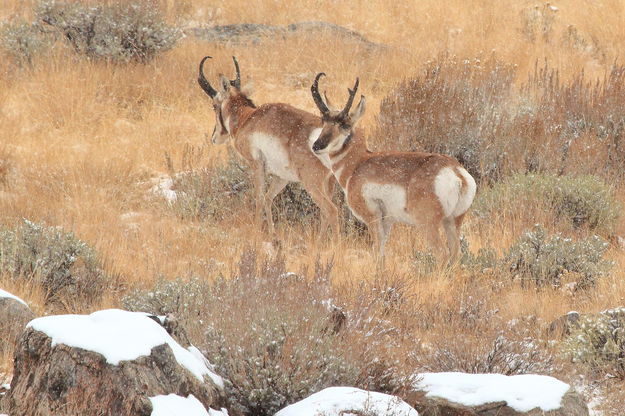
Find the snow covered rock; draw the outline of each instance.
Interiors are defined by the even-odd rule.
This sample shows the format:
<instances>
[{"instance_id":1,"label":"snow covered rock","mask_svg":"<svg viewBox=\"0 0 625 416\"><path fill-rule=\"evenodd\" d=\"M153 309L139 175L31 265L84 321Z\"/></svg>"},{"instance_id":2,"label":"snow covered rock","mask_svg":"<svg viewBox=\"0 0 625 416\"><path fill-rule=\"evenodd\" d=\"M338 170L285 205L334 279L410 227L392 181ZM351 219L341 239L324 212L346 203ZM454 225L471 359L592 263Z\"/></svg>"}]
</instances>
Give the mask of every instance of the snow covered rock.
<instances>
[{"instance_id":1,"label":"snow covered rock","mask_svg":"<svg viewBox=\"0 0 625 416\"><path fill-rule=\"evenodd\" d=\"M274 416L359 416L364 415L387 416L418 416L417 411L398 397L380 393L367 391L351 387L330 387L314 394L277 412Z\"/></svg>"},{"instance_id":2,"label":"snow covered rock","mask_svg":"<svg viewBox=\"0 0 625 416\"><path fill-rule=\"evenodd\" d=\"M151 416L153 409L150 397L172 394L187 397L191 395L205 407L218 407L221 403L222 380L193 352L183 348L160 325L145 314L116 310L105 310L86 315L62 315L39 318L30 322L21 337L15 355L12 386L7 399L9 414L24 414L40 416L56 416L86 414Z\"/></svg>"},{"instance_id":3,"label":"snow covered rock","mask_svg":"<svg viewBox=\"0 0 625 416\"><path fill-rule=\"evenodd\" d=\"M150 397L153 409L151 415L152 416L228 416L227 410L223 408L219 411L209 408L207 411L203 404L192 395L184 397L173 394Z\"/></svg>"},{"instance_id":4,"label":"snow covered rock","mask_svg":"<svg viewBox=\"0 0 625 416\"><path fill-rule=\"evenodd\" d=\"M0 352L2 352L6 346L13 345L16 343L19 336L24 329L26 324L35 317L28 305L20 298L4 290L0 289L0 338L9 342L0 342Z\"/></svg>"},{"instance_id":5,"label":"snow covered rock","mask_svg":"<svg viewBox=\"0 0 625 416\"><path fill-rule=\"evenodd\" d=\"M550 376L532 375L521 375L507 376L500 374L431 373L422 373L417 376L413 393L409 395L408 401L416 407L423 416L467 416L471 415L490 416L537 416L541 415L560 416L588 416L588 409L581 397L567 384Z\"/></svg>"}]
</instances>

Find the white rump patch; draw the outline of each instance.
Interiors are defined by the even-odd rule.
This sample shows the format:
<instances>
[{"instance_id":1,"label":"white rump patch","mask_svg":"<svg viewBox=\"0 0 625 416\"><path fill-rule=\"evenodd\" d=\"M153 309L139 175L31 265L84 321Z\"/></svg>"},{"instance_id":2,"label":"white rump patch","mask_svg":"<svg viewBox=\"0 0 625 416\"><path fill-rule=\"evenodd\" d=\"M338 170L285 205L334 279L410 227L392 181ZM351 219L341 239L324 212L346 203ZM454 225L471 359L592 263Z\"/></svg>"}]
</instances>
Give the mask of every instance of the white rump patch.
<instances>
[{"instance_id":1,"label":"white rump patch","mask_svg":"<svg viewBox=\"0 0 625 416\"><path fill-rule=\"evenodd\" d=\"M445 217L452 217L459 202L462 183L461 179L457 175L450 166L441 169L435 178L434 185L434 191L442 206Z\"/></svg>"},{"instance_id":2,"label":"white rump patch","mask_svg":"<svg viewBox=\"0 0 625 416\"><path fill-rule=\"evenodd\" d=\"M476 183L473 177L462 167L458 167L457 170L464 178L467 186L463 193L461 193L460 198L454 210L453 215L456 217L463 214L468 210L472 203L474 199L476 192Z\"/></svg>"},{"instance_id":3,"label":"white rump patch","mask_svg":"<svg viewBox=\"0 0 625 416\"><path fill-rule=\"evenodd\" d=\"M367 183L362 188L363 196L366 202L368 209L372 212L379 212L380 208L380 201L383 205L384 213L389 220L396 222L401 222L409 224L414 224L414 220L410 217L406 211L406 191L404 187L394 184Z\"/></svg>"},{"instance_id":4,"label":"white rump patch","mask_svg":"<svg viewBox=\"0 0 625 416\"><path fill-rule=\"evenodd\" d=\"M254 133L251 138L252 154L255 160L264 159L267 173L272 174L282 179L292 182L299 182L299 178L296 171L290 167L290 160L286 146L280 138L263 133Z\"/></svg>"}]
</instances>

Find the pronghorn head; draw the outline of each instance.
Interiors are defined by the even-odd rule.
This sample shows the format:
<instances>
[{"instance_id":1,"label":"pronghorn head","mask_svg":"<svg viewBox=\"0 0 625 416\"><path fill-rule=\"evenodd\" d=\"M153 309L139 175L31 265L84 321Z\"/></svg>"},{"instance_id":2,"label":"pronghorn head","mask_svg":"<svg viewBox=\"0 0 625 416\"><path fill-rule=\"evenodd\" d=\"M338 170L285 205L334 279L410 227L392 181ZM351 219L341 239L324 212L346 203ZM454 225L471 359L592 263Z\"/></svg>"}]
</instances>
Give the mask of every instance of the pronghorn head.
<instances>
[{"instance_id":1,"label":"pronghorn head","mask_svg":"<svg viewBox=\"0 0 625 416\"><path fill-rule=\"evenodd\" d=\"M250 105L254 107L253 103L241 92L241 79L239 66L236 57L232 56L236 72L236 79L230 80L220 73L218 89L213 88L204 75L203 66L206 60L213 57L207 56L200 60L198 82L200 86L213 101L213 108L215 112L216 122L211 141L216 144L221 144L227 141L230 137L230 121L235 115L232 113L239 107L242 101L246 105Z\"/></svg>"},{"instance_id":2,"label":"pronghorn head","mask_svg":"<svg viewBox=\"0 0 625 416\"><path fill-rule=\"evenodd\" d=\"M350 143L355 126L365 112L365 96L361 95L360 101L355 110L350 111L356 94L358 89L359 79L357 78L353 89L348 89L349 93L349 98L344 108L340 111L328 108L327 97L325 103L318 91L318 87L319 79L326 73L318 73L311 87L311 92L314 100L321 113L323 123L321 132L312 147L313 153L320 154L326 153L331 154L339 151Z\"/></svg>"}]
</instances>

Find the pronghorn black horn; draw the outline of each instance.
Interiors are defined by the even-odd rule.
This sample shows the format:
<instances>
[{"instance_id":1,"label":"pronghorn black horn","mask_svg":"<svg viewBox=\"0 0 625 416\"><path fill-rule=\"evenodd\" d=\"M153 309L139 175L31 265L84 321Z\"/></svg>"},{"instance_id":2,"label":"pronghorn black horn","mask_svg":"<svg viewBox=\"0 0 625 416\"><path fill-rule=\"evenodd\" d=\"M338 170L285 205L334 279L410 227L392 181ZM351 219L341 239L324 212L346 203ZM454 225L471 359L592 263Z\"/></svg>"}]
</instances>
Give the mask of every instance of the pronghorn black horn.
<instances>
[{"instance_id":1,"label":"pronghorn black horn","mask_svg":"<svg viewBox=\"0 0 625 416\"><path fill-rule=\"evenodd\" d=\"M203 70L203 66L206 60L213 58L210 56L205 56L201 61L199 65L199 71L198 82L201 88L212 98L213 98L217 95L217 91L213 88L205 77Z\"/></svg>"},{"instance_id":2,"label":"pronghorn black horn","mask_svg":"<svg viewBox=\"0 0 625 416\"><path fill-rule=\"evenodd\" d=\"M323 115L327 114L330 110L324 102L319 93L318 87L319 79L327 74L322 72L318 73L311 87L311 91L314 101L319 109Z\"/></svg>"},{"instance_id":3,"label":"pronghorn black horn","mask_svg":"<svg viewBox=\"0 0 625 416\"><path fill-rule=\"evenodd\" d=\"M338 118L344 118L348 115L353 103L359 84L359 78L357 78L353 89L348 88L349 96L348 100L343 110L339 113Z\"/></svg>"},{"instance_id":4,"label":"pronghorn black horn","mask_svg":"<svg viewBox=\"0 0 625 416\"><path fill-rule=\"evenodd\" d=\"M238 62L235 56L232 56L235 67L236 72L236 76L235 80L230 80L230 84L238 89L241 89L241 81L240 70Z\"/></svg>"}]
</instances>

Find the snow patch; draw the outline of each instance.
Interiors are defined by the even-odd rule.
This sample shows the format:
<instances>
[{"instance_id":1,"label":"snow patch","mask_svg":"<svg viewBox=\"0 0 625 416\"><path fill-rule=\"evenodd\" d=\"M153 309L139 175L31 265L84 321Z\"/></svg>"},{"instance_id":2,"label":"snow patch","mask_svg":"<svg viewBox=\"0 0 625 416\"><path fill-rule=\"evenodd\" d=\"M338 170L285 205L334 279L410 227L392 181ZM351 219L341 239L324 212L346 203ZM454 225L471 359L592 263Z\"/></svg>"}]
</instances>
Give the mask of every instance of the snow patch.
<instances>
[{"instance_id":1,"label":"snow patch","mask_svg":"<svg viewBox=\"0 0 625 416\"><path fill-rule=\"evenodd\" d=\"M0 289L0 298L6 298L13 299L23 304L28 307L28 305L25 301L18 297L2 289Z\"/></svg>"},{"instance_id":2,"label":"snow patch","mask_svg":"<svg viewBox=\"0 0 625 416\"><path fill-rule=\"evenodd\" d=\"M159 395L150 398L153 408L151 416L228 416L227 410L222 408L221 411L214 410L210 408L207 410L197 398L190 394L187 398L174 394L170 394L168 395Z\"/></svg>"},{"instance_id":3,"label":"snow patch","mask_svg":"<svg viewBox=\"0 0 625 416\"><path fill-rule=\"evenodd\" d=\"M150 191L156 195L164 197L170 204L175 202L177 199L177 193L173 189L174 182L172 178L166 175L151 179L154 184Z\"/></svg>"},{"instance_id":4,"label":"snow patch","mask_svg":"<svg viewBox=\"0 0 625 416\"><path fill-rule=\"evenodd\" d=\"M143 313L126 311L115 309L96 311L89 315L60 315L37 318L31 321L27 326L44 333L52 339L52 346L62 344L95 352L103 355L109 364L117 365L122 361L130 361L142 356L148 356L153 348L159 345L168 344L171 348L175 357L179 364L187 369L202 381L205 374L212 379L219 377L210 370L203 361L198 359L196 355L180 346L166 331L163 327Z\"/></svg>"},{"instance_id":5,"label":"snow patch","mask_svg":"<svg viewBox=\"0 0 625 416\"><path fill-rule=\"evenodd\" d=\"M543 411L549 411L559 409L564 395L571 387L567 384L550 376L534 375L521 375L507 376L500 374L470 374L451 372L447 373L423 373L417 375L418 379L415 384L416 389L427 392L426 397L437 397L466 406L474 406L503 401L511 408L520 412L527 412L534 409L539 408Z\"/></svg>"},{"instance_id":6,"label":"snow patch","mask_svg":"<svg viewBox=\"0 0 625 416\"><path fill-rule=\"evenodd\" d=\"M213 383L223 390L224 388L224 383L223 378L214 372L214 366L210 362L202 353L196 346L190 345L188 348L188 350L192 355L206 366L210 370L207 375L212 379Z\"/></svg>"},{"instance_id":7,"label":"snow patch","mask_svg":"<svg viewBox=\"0 0 625 416\"><path fill-rule=\"evenodd\" d=\"M339 415L350 416L362 414L370 414L378 416L418 416L417 411L398 397L376 392L371 392L351 387L331 387L318 392L299 402L293 404L277 412L274 416L298 416Z\"/></svg>"}]
</instances>

